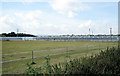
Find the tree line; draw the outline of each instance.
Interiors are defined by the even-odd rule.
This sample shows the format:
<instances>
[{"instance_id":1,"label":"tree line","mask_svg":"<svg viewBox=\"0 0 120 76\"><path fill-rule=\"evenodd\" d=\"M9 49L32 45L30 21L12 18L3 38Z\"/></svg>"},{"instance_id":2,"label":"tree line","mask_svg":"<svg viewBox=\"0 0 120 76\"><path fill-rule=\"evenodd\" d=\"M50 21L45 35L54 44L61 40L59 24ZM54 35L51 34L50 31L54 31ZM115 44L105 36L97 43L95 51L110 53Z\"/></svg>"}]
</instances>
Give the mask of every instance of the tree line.
<instances>
[{"instance_id":1,"label":"tree line","mask_svg":"<svg viewBox=\"0 0 120 76\"><path fill-rule=\"evenodd\" d=\"M10 32L12 33L4 33L0 34L1 37L37 37L34 35L21 33Z\"/></svg>"}]
</instances>

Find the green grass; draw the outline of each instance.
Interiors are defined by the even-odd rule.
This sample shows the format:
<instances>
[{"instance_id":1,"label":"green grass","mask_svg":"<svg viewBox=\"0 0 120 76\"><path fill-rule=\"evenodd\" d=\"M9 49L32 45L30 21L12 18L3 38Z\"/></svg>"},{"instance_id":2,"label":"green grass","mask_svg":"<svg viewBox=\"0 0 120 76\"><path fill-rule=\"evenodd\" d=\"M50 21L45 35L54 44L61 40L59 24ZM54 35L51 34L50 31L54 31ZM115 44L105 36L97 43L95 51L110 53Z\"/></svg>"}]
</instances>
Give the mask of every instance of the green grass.
<instances>
[{"instance_id":1,"label":"green grass","mask_svg":"<svg viewBox=\"0 0 120 76\"><path fill-rule=\"evenodd\" d=\"M117 46L117 42L98 42L82 41L3 41L2 44L2 54L3 54L2 58L3 62L6 61L21 59L22 60L4 63L2 64L3 66L3 73L6 74L19 74L23 73L26 68L26 64L31 62L31 59L23 60L23 59L27 58L31 58L32 52L33 50L34 52L34 57L37 57L34 60L36 64L32 65L37 67L39 66L43 66L45 62L45 61L44 57L48 55L50 55L51 60L51 64L55 64L61 62L61 63L69 59L69 58L66 57L68 54L70 57L71 58L80 58L78 57L88 56L99 53L101 49L102 50L103 50L107 48L108 47ZM57 54L55 55L52 54ZM8 54L10 55L7 55ZM42 57L39 57L40 56Z\"/></svg>"}]
</instances>

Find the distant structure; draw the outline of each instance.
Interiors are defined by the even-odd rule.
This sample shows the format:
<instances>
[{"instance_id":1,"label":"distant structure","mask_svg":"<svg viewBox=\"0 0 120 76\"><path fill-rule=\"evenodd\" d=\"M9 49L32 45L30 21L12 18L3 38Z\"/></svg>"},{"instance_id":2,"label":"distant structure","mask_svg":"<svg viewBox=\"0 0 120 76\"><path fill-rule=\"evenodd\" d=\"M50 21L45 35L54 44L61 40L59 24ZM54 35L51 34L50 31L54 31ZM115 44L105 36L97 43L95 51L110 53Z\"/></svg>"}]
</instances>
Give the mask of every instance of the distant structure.
<instances>
[{"instance_id":1,"label":"distant structure","mask_svg":"<svg viewBox=\"0 0 120 76\"><path fill-rule=\"evenodd\" d=\"M92 30L92 34L93 36L93 32Z\"/></svg>"},{"instance_id":2,"label":"distant structure","mask_svg":"<svg viewBox=\"0 0 120 76\"><path fill-rule=\"evenodd\" d=\"M18 30L17 28L17 38L18 36L19 28Z\"/></svg>"},{"instance_id":3,"label":"distant structure","mask_svg":"<svg viewBox=\"0 0 120 76\"><path fill-rule=\"evenodd\" d=\"M89 36L90 34L90 27L89 29Z\"/></svg>"},{"instance_id":4,"label":"distant structure","mask_svg":"<svg viewBox=\"0 0 120 76\"><path fill-rule=\"evenodd\" d=\"M112 35L112 28L110 28L110 35Z\"/></svg>"},{"instance_id":5,"label":"distant structure","mask_svg":"<svg viewBox=\"0 0 120 76\"><path fill-rule=\"evenodd\" d=\"M112 40L112 28L110 28L110 32L111 42Z\"/></svg>"},{"instance_id":6,"label":"distant structure","mask_svg":"<svg viewBox=\"0 0 120 76\"><path fill-rule=\"evenodd\" d=\"M17 37L2 37L2 40L9 40L7 41L12 40L40 40L45 41L43 40L48 41L77 41L81 40L90 41L118 41L118 39L119 39L117 35L76 35L70 36L72 35L67 36L69 35L54 36L44 36L36 37L32 36L31 37L29 36L28 38L27 33L25 37L23 33L22 35L24 36L20 37L21 36Z\"/></svg>"}]
</instances>

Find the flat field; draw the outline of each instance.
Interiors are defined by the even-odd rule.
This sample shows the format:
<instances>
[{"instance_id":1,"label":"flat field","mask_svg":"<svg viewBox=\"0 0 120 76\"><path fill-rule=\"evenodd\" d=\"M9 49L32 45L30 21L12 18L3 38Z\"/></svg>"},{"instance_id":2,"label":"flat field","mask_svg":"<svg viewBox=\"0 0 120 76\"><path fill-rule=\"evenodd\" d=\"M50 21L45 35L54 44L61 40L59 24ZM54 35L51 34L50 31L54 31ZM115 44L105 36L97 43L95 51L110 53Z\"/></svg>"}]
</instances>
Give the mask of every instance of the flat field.
<instances>
[{"instance_id":1,"label":"flat field","mask_svg":"<svg viewBox=\"0 0 120 76\"><path fill-rule=\"evenodd\" d=\"M34 62L37 64L31 65L35 67L41 66L44 67L45 59L43 58L49 55L51 59L50 62L51 64L62 63L66 61L67 60L74 58L78 58L86 56L95 55L93 54L98 54L101 50L105 50L108 46L109 48L114 46L116 47L118 43L116 42L103 42L87 41L2 41L2 62L0 62L1 65L2 63L2 70L3 74L22 74L27 67L26 63L31 63L32 61L32 50L34 53Z\"/></svg>"}]
</instances>

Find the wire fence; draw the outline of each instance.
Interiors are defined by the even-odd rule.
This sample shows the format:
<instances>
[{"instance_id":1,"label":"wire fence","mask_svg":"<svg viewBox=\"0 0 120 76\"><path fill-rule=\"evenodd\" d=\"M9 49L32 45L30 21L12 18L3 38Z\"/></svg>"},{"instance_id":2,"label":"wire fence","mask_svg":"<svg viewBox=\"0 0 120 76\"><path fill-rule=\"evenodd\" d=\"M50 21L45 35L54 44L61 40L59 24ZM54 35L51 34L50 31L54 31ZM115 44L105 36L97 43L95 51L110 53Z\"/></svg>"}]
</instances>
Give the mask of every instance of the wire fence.
<instances>
[{"instance_id":1,"label":"wire fence","mask_svg":"<svg viewBox=\"0 0 120 76\"><path fill-rule=\"evenodd\" d=\"M77 56L75 57L82 55L80 56L87 55L95 54L101 51L102 50L104 50L109 47L109 48L113 47L117 47L119 45L117 44L112 44L109 42L105 44L105 47L103 43L99 43L95 45L91 44L90 46L90 44L86 44L82 46L73 46L69 47L71 46L67 47L57 47L54 49L50 49L52 48L45 50L36 50L30 51L26 52L28 51L16 53L6 54L2 54L2 59L4 60L0 62L0 63L4 63L17 61L26 60L30 60L38 58L45 57L49 55L50 56L55 56L59 55L60 56L64 56L63 58L67 59L65 58L69 58L72 57L70 58ZM79 55L76 55L77 54Z\"/></svg>"}]
</instances>

